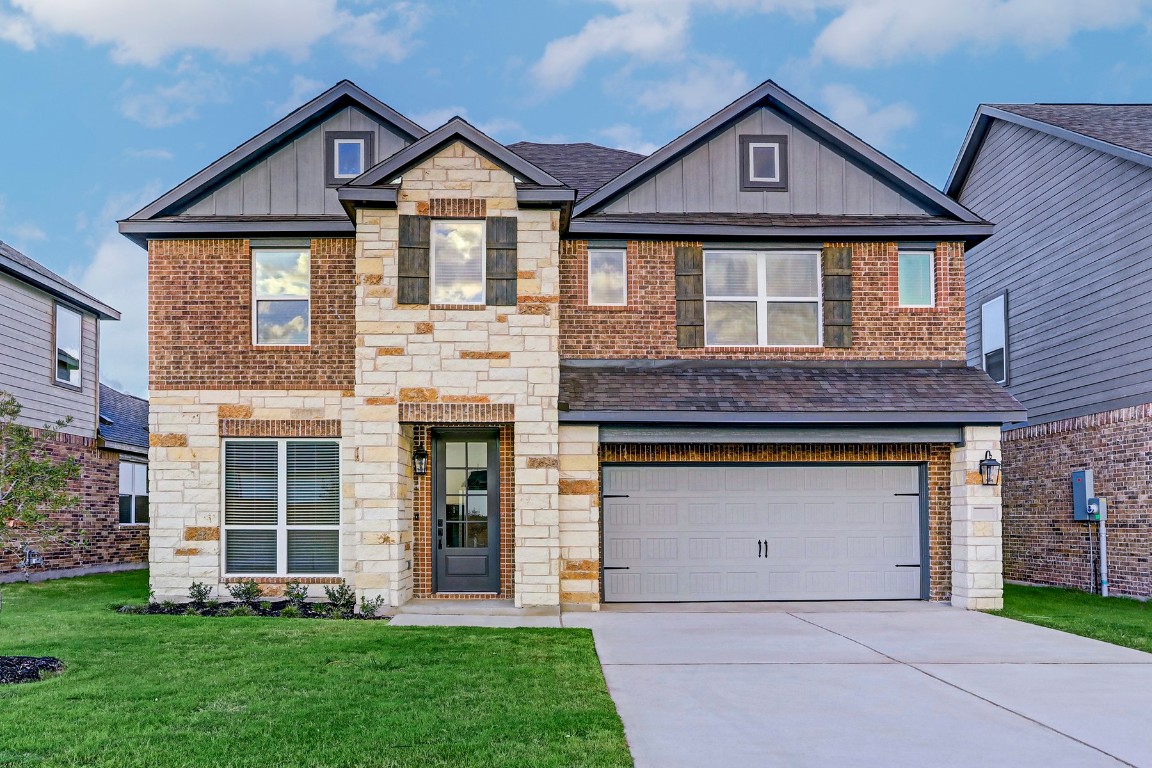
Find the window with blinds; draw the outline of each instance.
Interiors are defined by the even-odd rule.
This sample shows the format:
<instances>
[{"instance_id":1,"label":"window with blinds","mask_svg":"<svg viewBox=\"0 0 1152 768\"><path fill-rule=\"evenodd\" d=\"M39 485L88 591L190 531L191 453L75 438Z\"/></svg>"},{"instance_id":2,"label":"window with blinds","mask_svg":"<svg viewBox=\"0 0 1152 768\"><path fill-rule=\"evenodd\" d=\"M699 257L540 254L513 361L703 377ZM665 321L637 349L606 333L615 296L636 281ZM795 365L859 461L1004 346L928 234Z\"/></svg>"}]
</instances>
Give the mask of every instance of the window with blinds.
<instances>
[{"instance_id":1,"label":"window with blinds","mask_svg":"<svg viewBox=\"0 0 1152 768\"><path fill-rule=\"evenodd\" d=\"M338 575L340 568L339 526L340 494L339 444L333 441L293 440L233 440L225 443L224 491L224 544L225 572L230 575Z\"/></svg>"},{"instance_id":2,"label":"window with blinds","mask_svg":"<svg viewBox=\"0 0 1152 768\"><path fill-rule=\"evenodd\" d=\"M770 251L711 251L704 254L704 308L705 342L710 346L820 346L822 341L820 253L814 252Z\"/></svg>"}]
</instances>

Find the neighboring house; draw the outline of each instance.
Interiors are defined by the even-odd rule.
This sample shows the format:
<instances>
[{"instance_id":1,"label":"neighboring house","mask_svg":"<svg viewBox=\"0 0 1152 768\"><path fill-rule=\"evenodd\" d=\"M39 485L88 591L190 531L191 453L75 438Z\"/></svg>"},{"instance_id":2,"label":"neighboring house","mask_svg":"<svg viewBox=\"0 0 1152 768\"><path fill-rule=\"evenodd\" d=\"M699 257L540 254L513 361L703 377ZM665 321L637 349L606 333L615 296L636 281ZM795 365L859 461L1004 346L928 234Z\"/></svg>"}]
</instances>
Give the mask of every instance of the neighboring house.
<instances>
[{"instance_id":1,"label":"neighboring house","mask_svg":"<svg viewBox=\"0 0 1152 768\"><path fill-rule=\"evenodd\" d=\"M995 224L995 235L967 253L968 361L982 366L1028 408L1028 422L1012 425L1004 432L1004 534L1007 578L1090 590L1095 583L1092 567L1095 527L1073 519L1071 471L1092 468L1096 495L1108 498L1110 582L1114 594L1152 596L1152 477L1148 469L1152 444L1152 313L1148 302L1152 281L1146 260L1152 228L1152 105L1108 104L1021 104L980 106L946 188L950 195Z\"/></svg>"},{"instance_id":2,"label":"neighboring house","mask_svg":"<svg viewBox=\"0 0 1152 768\"><path fill-rule=\"evenodd\" d=\"M500 144L458 117L430 133L345 80L120 223L121 232L149 250L152 525L152 586L160 597L183 598L193 580L217 585L252 577L274 590L292 578L318 585L345 579L362 595L401 605L415 598L506 598L519 606L598 605L603 601L931 598L982 609L1000 605L999 489L980 483L979 459L998 452L1001 424L1024 418L1019 404L964 360L963 250L991 234L989 224L769 81L648 157L586 144Z\"/></svg>"},{"instance_id":3,"label":"neighboring house","mask_svg":"<svg viewBox=\"0 0 1152 768\"><path fill-rule=\"evenodd\" d=\"M101 448L118 454L118 519L121 526L147 525L149 521L147 467L149 445L148 434L148 401L116 390L101 383L100 388L100 421L98 442ZM146 545L139 554L143 557L146 553Z\"/></svg>"},{"instance_id":4,"label":"neighboring house","mask_svg":"<svg viewBox=\"0 0 1152 768\"><path fill-rule=\"evenodd\" d=\"M145 566L148 534L147 525L121 525L118 510L119 455L127 449L146 462L138 447L107 443L103 438L104 388L98 385L99 322L119 319L118 312L7 245L0 242L0 390L12 394L22 405L21 422L34 429L70 418L51 445L54 455L76 459L82 474L70 487L79 499L79 509L65 513L61 521L74 532L83 529L86 547L55 547L39 553L45 561L39 575L68 571L75 573ZM0 581L18 577L18 558L0 557ZM147 403L142 412L133 413L134 423L146 425Z\"/></svg>"}]
</instances>

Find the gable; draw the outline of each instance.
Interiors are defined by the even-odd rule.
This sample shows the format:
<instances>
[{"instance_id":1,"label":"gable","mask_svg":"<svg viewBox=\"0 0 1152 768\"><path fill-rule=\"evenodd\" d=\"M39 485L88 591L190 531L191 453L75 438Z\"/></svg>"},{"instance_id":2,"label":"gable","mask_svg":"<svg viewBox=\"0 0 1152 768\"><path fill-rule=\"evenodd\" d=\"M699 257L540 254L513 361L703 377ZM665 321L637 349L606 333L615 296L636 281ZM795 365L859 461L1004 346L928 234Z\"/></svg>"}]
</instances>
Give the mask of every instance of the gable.
<instances>
[{"instance_id":1,"label":"gable","mask_svg":"<svg viewBox=\"0 0 1152 768\"><path fill-rule=\"evenodd\" d=\"M820 139L775 109L763 106L753 109L710 138L691 149L607 203L598 211L604 213L686 213L690 212L831 215L933 215L926 207L847 156L840 148ZM777 135L787 136L788 185L786 190L741 191L740 162L740 136Z\"/></svg>"},{"instance_id":2,"label":"gable","mask_svg":"<svg viewBox=\"0 0 1152 768\"><path fill-rule=\"evenodd\" d=\"M389 157L410 143L410 139L389 123L354 106L348 106L302 134L183 208L174 211L177 215L218 216L280 215L289 216L338 215L343 213L336 190L327 186L325 172L326 152L325 133L331 131L371 131L374 135L373 156L378 159Z\"/></svg>"}]
</instances>

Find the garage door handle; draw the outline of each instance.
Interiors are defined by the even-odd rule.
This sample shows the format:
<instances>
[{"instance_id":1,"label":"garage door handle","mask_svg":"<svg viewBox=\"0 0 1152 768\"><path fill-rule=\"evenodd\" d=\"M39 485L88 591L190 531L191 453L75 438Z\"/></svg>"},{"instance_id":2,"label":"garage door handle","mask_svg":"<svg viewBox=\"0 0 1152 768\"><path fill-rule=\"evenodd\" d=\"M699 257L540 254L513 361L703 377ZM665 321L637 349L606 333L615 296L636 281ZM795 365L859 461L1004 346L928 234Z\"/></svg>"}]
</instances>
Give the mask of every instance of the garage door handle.
<instances>
[{"instance_id":1,"label":"garage door handle","mask_svg":"<svg viewBox=\"0 0 1152 768\"><path fill-rule=\"evenodd\" d=\"M922 565L917 563L915 564L897 564L893 567L904 568L918 568Z\"/></svg>"},{"instance_id":2,"label":"garage door handle","mask_svg":"<svg viewBox=\"0 0 1152 768\"><path fill-rule=\"evenodd\" d=\"M630 498L630 496L626 494L605 494L601 497L605 499L618 498Z\"/></svg>"},{"instance_id":3,"label":"garage door handle","mask_svg":"<svg viewBox=\"0 0 1152 768\"><path fill-rule=\"evenodd\" d=\"M608 570L627 570L631 568L627 566L603 566L603 570L607 571Z\"/></svg>"},{"instance_id":4,"label":"garage door handle","mask_svg":"<svg viewBox=\"0 0 1152 768\"><path fill-rule=\"evenodd\" d=\"M916 492L917 493L895 493L892 495L897 496L905 496L916 497L920 496L920 493Z\"/></svg>"},{"instance_id":5,"label":"garage door handle","mask_svg":"<svg viewBox=\"0 0 1152 768\"><path fill-rule=\"evenodd\" d=\"M762 557L761 551L764 543L762 540L758 540L758 552L757 557L760 558Z\"/></svg>"}]
</instances>

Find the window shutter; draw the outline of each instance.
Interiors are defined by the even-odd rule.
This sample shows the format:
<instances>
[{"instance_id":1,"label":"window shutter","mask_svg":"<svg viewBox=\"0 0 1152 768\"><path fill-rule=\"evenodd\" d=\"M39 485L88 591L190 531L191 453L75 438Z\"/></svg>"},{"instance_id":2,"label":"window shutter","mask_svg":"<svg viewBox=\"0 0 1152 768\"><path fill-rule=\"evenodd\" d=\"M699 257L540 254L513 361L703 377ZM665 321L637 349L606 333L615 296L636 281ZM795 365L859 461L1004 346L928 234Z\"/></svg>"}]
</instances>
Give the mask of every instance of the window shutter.
<instances>
[{"instance_id":1,"label":"window shutter","mask_svg":"<svg viewBox=\"0 0 1152 768\"><path fill-rule=\"evenodd\" d=\"M488 217L486 221L486 304L490 306L515 306L517 302L517 227L518 219L514 217Z\"/></svg>"},{"instance_id":2,"label":"window shutter","mask_svg":"<svg viewBox=\"0 0 1152 768\"><path fill-rule=\"evenodd\" d=\"M427 216L412 216L400 215L399 219L398 278L397 304L429 304L430 223L431 219Z\"/></svg>"},{"instance_id":3,"label":"window shutter","mask_svg":"<svg viewBox=\"0 0 1152 768\"><path fill-rule=\"evenodd\" d=\"M852 247L824 247L822 255L824 346L828 348L848 348L852 346Z\"/></svg>"},{"instance_id":4,"label":"window shutter","mask_svg":"<svg viewBox=\"0 0 1152 768\"><path fill-rule=\"evenodd\" d=\"M676 315L677 347L682 348L697 348L705 346L704 322L703 275L703 247L698 245L675 247Z\"/></svg>"}]
</instances>

